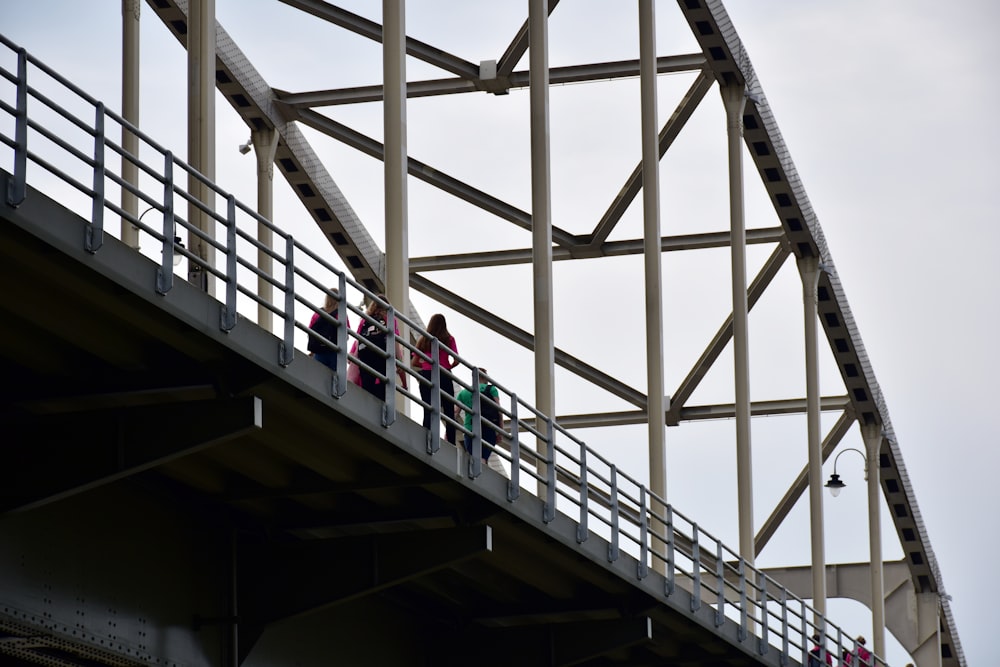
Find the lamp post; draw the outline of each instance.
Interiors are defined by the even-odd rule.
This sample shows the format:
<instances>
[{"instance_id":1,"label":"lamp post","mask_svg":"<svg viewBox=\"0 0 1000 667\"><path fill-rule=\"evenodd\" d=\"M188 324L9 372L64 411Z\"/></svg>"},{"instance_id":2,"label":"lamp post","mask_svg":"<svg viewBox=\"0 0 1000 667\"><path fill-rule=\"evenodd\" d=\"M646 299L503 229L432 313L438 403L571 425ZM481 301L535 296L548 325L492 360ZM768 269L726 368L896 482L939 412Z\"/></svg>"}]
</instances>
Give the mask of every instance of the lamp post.
<instances>
[{"instance_id":1,"label":"lamp post","mask_svg":"<svg viewBox=\"0 0 1000 667\"><path fill-rule=\"evenodd\" d=\"M868 478L868 463L867 458L863 452L855 448L846 448L838 453L834 460L833 472L825 487L829 489L832 497L838 497L841 491L846 485L840 478L836 471L837 461L844 452L851 451L858 453L864 459L864 475L866 482Z\"/></svg>"},{"instance_id":2,"label":"lamp post","mask_svg":"<svg viewBox=\"0 0 1000 667\"><path fill-rule=\"evenodd\" d=\"M185 247L181 237L176 235L176 227L175 229L175 235L173 239L173 242L176 247L183 248ZM173 255L173 266L178 267L183 259L183 255L175 253ZM157 210L155 206L150 206L141 213L138 218L138 222L141 223L143 216L153 210Z\"/></svg>"},{"instance_id":3,"label":"lamp post","mask_svg":"<svg viewBox=\"0 0 1000 667\"><path fill-rule=\"evenodd\" d=\"M252 130L250 138L238 148L240 154L247 155L253 150L256 156L257 190L257 211L260 216L268 220L273 220L273 167L279 136L274 128ZM258 268L261 272L258 276L258 325L268 331L272 330L272 313L268 306L272 301L273 297L272 284L269 279L273 272L272 252L273 248L273 232L268 224L258 221L258 240L262 247L258 247Z\"/></svg>"},{"instance_id":4,"label":"lamp post","mask_svg":"<svg viewBox=\"0 0 1000 667\"><path fill-rule=\"evenodd\" d=\"M837 497L846 485L837 473L837 462L841 455L847 451L852 451L861 455L864 461L864 473L868 491L869 544L870 560L869 566L871 599L873 648L876 655L885 656L885 629L884 588L881 538L881 525L879 499L879 452L884 435L878 424L864 424L861 428L867 454L856 448L844 448L834 459L833 473L825 486L830 490L832 497Z\"/></svg>"}]
</instances>

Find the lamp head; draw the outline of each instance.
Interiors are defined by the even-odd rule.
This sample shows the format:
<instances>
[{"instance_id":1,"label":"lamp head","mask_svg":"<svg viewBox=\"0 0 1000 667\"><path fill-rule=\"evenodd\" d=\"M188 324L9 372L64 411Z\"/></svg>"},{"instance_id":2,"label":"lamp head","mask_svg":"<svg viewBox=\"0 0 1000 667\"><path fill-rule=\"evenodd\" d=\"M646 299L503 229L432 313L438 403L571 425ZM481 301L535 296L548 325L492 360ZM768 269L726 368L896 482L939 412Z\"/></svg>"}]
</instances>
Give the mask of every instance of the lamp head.
<instances>
[{"instance_id":1,"label":"lamp head","mask_svg":"<svg viewBox=\"0 0 1000 667\"><path fill-rule=\"evenodd\" d=\"M182 238L179 236L174 236L174 245L176 246L175 251L173 255L173 264L175 267L180 265L184 257L180 254L176 252L176 248L185 248Z\"/></svg>"},{"instance_id":2,"label":"lamp head","mask_svg":"<svg viewBox=\"0 0 1000 667\"><path fill-rule=\"evenodd\" d=\"M840 477L837 473L833 473L830 479L825 485L830 491L832 496L835 497L839 496L840 492L846 485L840 478Z\"/></svg>"},{"instance_id":3,"label":"lamp head","mask_svg":"<svg viewBox=\"0 0 1000 667\"><path fill-rule=\"evenodd\" d=\"M252 145L252 138L245 143L239 146L239 152L244 155L248 154L250 152Z\"/></svg>"}]
</instances>

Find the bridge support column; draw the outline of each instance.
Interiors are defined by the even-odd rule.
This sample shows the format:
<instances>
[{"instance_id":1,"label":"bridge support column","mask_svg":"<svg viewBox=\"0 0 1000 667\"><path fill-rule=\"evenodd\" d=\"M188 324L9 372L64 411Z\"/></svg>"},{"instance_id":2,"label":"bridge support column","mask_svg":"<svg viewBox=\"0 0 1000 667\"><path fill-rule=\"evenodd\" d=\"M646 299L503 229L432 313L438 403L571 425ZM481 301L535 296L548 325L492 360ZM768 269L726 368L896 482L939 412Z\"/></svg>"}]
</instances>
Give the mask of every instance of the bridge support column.
<instances>
[{"instance_id":1,"label":"bridge support column","mask_svg":"<svg viewBox=\"0 0 1000 667\"><path fill-rule=\"evenodd\" d=\"M215 24L215 0L190 0L188 20L188 155L187 162L211 182L215 180L215 60L216 35ZM214 283L202 266L215 266L215 248L205 240L193 234L188 246L203 262L189 262L188 281L210 294L215 295ZM215 221L194 203L189 203L188 222L210 238L214 238ZM192 175L188 176L188 192L209 209L214 209L215 193Z\"/></svg>"},{"instance_id":2,"label":"bridge support column","mask_svg":"<svg viewBox=\"0 0 1000 667\"><path fill-rule=\"evenodd\" d=\"M548 0L529 0L529 70L532 213L532 257L534 312L534 355L536 406L544 415L555 417L554 388L554 337L551 200L550 195L549 97L548 40L547 24L548 16ZM544 458L549 456L550 450L548 442L538 442L537 450ZM538 497L545 497L545 483L539 480ZM539 474L546 479L545 463L539 463Z\"/></svg>"},{"instance_id":3,"label":"bridge support column","mask_svg":"<svg viewBox=\"0 0 1000 667\"><path fill-rule=\"evenodd\" d=\"M141 0L122 0L122 117L137 128L139 124L140 94L140 12ZM120 234L122 242L133 248L139 248L139 229L126 219L122 219ZM121 176L125 182L138 188L138 166L130 160L122 159ZM123 188L121 198L121 208L134 217L138 217L138 196ZM139 150L138 136L123 128L121 140L123 149L138 158Z\"/></svg>"},{"instance_id":4,"label":"bridge support column","mask_svg":"<svg viewBox=\"0 0 1000 667\"><path fill-rule=\"evenodd\" d=\"M398 311L405 314L409 313L408 294L409 275L408 262L408 222L406 96L406 67L405 0L383 0L383 41L384 117L384 177L386 257L386 296Z\"/></svg>"},{"instance_id":5,"label":"bridge support column","mask_svg":"<svg viewBox=\"0 0 1000 667\"><path fill-rule=\"evenodd\" d=\"M647 413L649 444L649 487L658 498L666 499L665 422L666 403L664 385L661 247L661 233L659 195L659 152L656 75L655 13L652 0L639 0L640 74L641 97L643 202L647 380ZM661 542L653 548L664 560L653 559L655 571L665 573L666 537L661 522L653 522L653 532L659 535ZM665 506L652 500L649 508L659 516L666 516Z\"/></svg>"},{"instance_id":6,"label":"bridge support column","mask_svg":"<svg viewBox=\"0 0 1000 667\"><path fill-rule=\"evenodd\" d=\"M386 295L397 311L409 316L408 190L407 185L408 169L406 103L406 64L405 0L383 0L383 29L384 133L385 143L384 152L386 267L385 275ZM410 339L408 326L396 320L400 336L405 342ZM408 414L409 401L396 403L402 413Z\"/></svg>"},{"instance_id":7,"label":"bridge support column","mask_svg":"<svg viewBox=\"0 0 1000 667\"><path fill-rule=\"evenodd\" d=\"M744 85L728 84L721 91L726 108L729 161L731 280L733 311L733 330L738 502L740 555L751 567L755 561L753 518L752 455L751 445L749 372L748 309L746 267L746 235L744 213L743 172L742 154L743 146L743 128L742 119L746 98Z\"/></svg>"},{"instance_id":8,"label":"bridge support column","mask_svg":"<svg viewBox=\"0 0 1000 667\"><path fill-rule=\"evenodd\" d=\"M251 138L256 158L257 178L257 213L268 220L273 220L273 166L278 140L278 133L272 128L252 131ZM273 260L271 255L263 249L258 249L258 267L264 275L273 275ZM273 313L262 304L258 304L258 325L272 333ZM273 285L263 277L258 276L258 296L264 302L271 303L273 296ZM258 241L267 249L273 249L273 234L271 229L263 223L258 223Z\"/></svg>"},{"instance_id":9,"label":"bridge support column","mask_svg":"<svg viewBox=\"0 0 1000 667\"><path fill-rule=\"evenodd\" d=\"M881 424L864 424L861 428L866 450L870 560L871 607L873 616L872 625L872 647L876 655L885 656L885 602L881 530L880 497L881 497L879 455L882 439Z\"/></svg>"},{"instance_id":10,"label":"bridge support column","mask_svg":"<svg viewBox=\"0 0 1000 667\"><path fill-rule=\"evenodd\" d=\"M819 375L818 358L818 307L817 294L819 271L819 263L816 257L800 257L798 263L803 289L806 371L806 381L808 448L808 480L810 503L811 544L812 564L812 596L813 606L818 613L826 616L826 587L822 466ZM822 619L816 618L814 622L819 623Z\"/></svg>"}]
</instances>

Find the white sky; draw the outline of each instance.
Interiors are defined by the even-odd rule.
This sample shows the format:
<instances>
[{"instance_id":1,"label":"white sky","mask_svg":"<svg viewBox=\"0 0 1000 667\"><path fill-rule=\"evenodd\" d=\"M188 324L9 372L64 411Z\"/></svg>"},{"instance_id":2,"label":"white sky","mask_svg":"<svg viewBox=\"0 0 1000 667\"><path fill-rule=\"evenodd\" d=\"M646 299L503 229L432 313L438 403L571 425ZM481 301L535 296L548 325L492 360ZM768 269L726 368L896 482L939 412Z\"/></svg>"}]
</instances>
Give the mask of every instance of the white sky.
<instances>
[{"instance_id":1,"label":"white sky","mask_svg":"<svg viewBox=\"0 0 1000 667\"><path fill-rule=\"evenodd\" d=\"M1000 367L996 348L999 224L994 204L1000 131L991 113L1000 103L991 66L999 60L1000 8L991 0L840 0L728 0L726 7L748 52L823 229L887 405L954 613L968 665L992 664L991 604L1000 591L982 562L1000 550L1000 486L993 482L1000 465L994 386ZM637 80L551 89L554 224L575 233L588 233L638 160ZM411 101L407 111L410 155L526 210L530 210L526 91L499 97L478 94ZM275 3L262 0L217 0L219 19L271 86L293 92L379 83L381 47ZM556 345L645 390L645 369L623 345L643 345L641 258L556 264ZM115 0L3 2L0 32L115 109L119 108L120 3ZM724 120L717 90L712 90L661 165L663 234L727 229ZM664 254L667 390L676 386L728 312L728 250ZM731 545L737 544L731 421L668 430L668 499ZM499 57L527 12L527 2L410 0L406 22L410 35L473 62ZM791 264L751 316L752 393L755 400L802 396L801 296ZM550 21L551 66L637 57L634 4L611 0L562 0ZM411 256L531 245L528 235L410 181ZM177 43L144 5L142 128L183 154L185 60ZM754 422L755 512L758 527L805 462L803 421L774 419ZM525 266L429 277L531 330L530 273ZM356 157L333 141L307 134L375 239L382 240L381 163ZM850 486L836 502L827 501L829 562L867 560L867 530L860 462L846 455L838 470ZM482 361L505 384L531 395L530 355L454 316L448 319L465 356ZM254 202L253 159L236 153L249 131L220 99L217 180L245 202ZM809 563L805 499L757 562L762 566ZM644 428L580 434L639 478L645 478ZM558 412L623 409L625 405L558 373ZM658 55L693 52L695 45L673 2L658 2ZM725 354L691 404L731 401L731 354ZM380 140L382 119L378 104L326 111L337 119ZM746 157L748 227L777 225ZM276 221L305 237L315 233L283 184L277 191ZM664 119L692 80L688 75L660 77L659 114ZM870 633L870 620L849 603L832 603L831 618L854 632ZM639 237L642 216L634 205L611 239ZM378 22L379 3L355 0L342 5ZM443 76L411 58L408 62L410 80ZM752 247L748 252L751 277L771 248ZM901 553L886 514L886 559ZM827 361L823 393L843 393ZM420 294L411 296L425 318L438 309ZM895 665L908 661L894 645L887 656ZM861 445L855 429L841 447Z\"/></svg>"}]
</instances>

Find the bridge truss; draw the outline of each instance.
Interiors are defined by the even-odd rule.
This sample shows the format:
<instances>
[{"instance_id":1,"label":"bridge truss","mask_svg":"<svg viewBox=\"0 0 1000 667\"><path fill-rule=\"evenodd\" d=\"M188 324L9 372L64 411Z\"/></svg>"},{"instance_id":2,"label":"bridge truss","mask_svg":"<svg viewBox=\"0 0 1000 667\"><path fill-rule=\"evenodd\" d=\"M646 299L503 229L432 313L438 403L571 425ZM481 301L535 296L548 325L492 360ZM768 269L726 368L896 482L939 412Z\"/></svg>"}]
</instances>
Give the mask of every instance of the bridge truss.
<instances>
[{"instance_id":1,"label":"bridge truss","mask_svg":"<svg viewBox=\"0 0 1000 667\"><path fill-rule=\"evenodd\" d=\"M657 75L683 77L687 85L657 132L660 160L669 159L698 110L707 104L712 89L737 86L747 94L741 116L743 143L771 207L773 224L746 230L746 246L766 248L745 295L750 309L763 299L785 266L811 258L821 267L816 284L817 317L844 392L820 397L788 397L750 402L751 416L806 415L811 398L834 419L822 442L822 460L834 454L855 423L878 434L877 461L882 500L888 507L905 559L891 568L892 593L907 601L886 604L891 615L915 604L921 614L940 614L939 622L918 624L926 632L889 617L886 622L922 667L966 665L939 569L907 473L886 405L819 224L744 47L721 2L706 0L680 0L675 8L658 2L657 11L688 31L689 52L656 56ZM376 238L375 225L352 205L353 193L316 144L329 140L380 161L387 150L380 140L335 118L337 110L356 106L369 111L383 99L383 83L304 90L278 77L268 81L261 72L274 70L268 62L254 63L220 22L216 27L215 85L255 138L275 135L273 163L329 246L355 279L373 291L387 291L387 259ZM494 270L532 264L531 247L498 247L487 231L478 250L441 252L408 258L409 287L429 300L529 351L536 346L535 334L496 304L433 277L467 271L489 282ZM508 34L503 51L477 63L410 36L404 40L408 59L444 74L407 80L406 97L414 104L421 98L505 100L528 92L528 20ZM589 267L643 253L643 239L631 236L644 184L636 139L636 162L629 168L601 172L617 189L581 230L552 224L552 260L558 263L582 263ZM575 411L556 416L565 427L602 429L647 423L648 398L635 381L608 367L606 355L586 356L555 345L554 362L565 373L602 391L610 407ZM487 217L507 226L499 239L530 238L532 211L447 168L410 154L406 166L410 180L471 206L480 220ZM737 417L739 406L731 402L696 403L699 388L734 341L734 313L728 312L670 394L663 422L671 427ZM281 0L275 6L318 22L333 40L379 43L384 28L376 21L321 0ZM640 76L638 58L551 67L550 84L603 85ZM754 555L761 553L808 488L810 471L807 463L757 530L753 543ZM662 237L658 244L666 255L730 248L731 231L701 230ZM148 7L184 47L191 23L188 0L148 0ZM558 21L570 2L549 1L550 21ZM453 233L477 237L453 222ZM410 216L432 218L434 213L411 210ZM422 9L413 2L407 20ZM409 313L417 320L421 315L410 303Z\"/></svg>"}]
</instances>

